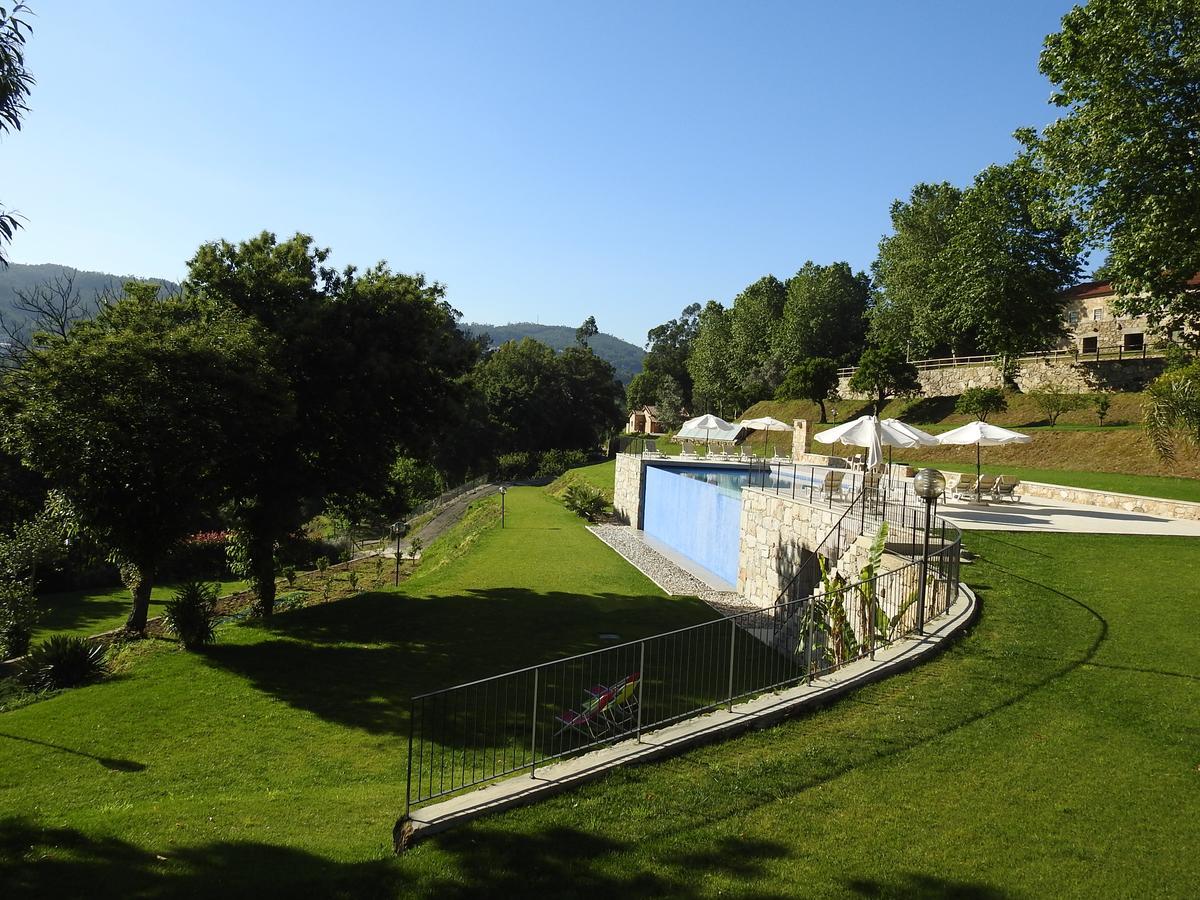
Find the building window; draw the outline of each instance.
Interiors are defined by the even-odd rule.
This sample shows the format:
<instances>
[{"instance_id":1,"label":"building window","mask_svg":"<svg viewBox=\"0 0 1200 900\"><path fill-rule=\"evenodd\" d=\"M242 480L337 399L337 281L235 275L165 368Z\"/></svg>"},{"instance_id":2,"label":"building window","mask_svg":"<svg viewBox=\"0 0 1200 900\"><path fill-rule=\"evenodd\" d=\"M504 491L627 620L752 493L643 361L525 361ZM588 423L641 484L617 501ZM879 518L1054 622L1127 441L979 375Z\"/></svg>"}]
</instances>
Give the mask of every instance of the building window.
<instances>
[{"instance_id":1,"label":"building window","mask_svg":"<svg viewBox=\"0 0 1200 900\"><path fill-rule=\"evenodd\" d=\"M1097 308L1093 310L1092 317L1094 321L1102 321L1104 318L1104 310L1101 308Z\"/></svg>"},{"instance_id":2,"label":"building window","mask_svg":"<svg viewBox=\"0 0 1200 900\"><path fill-rule=\"evenodd\" d=\"M1090 337L1084 337L1082 340L1082 352L1086 354L1096 353L1098 349L1098 339L1095 335Z\"/></svg>"},{"instance_id":3,"label":"building window","mask_svg":"<svg viewBox=\"0 0 1200 900\"><path fill-rule=\"evenodd\" d=\"M1073 310L1068 312L1068 321L1070 325L1077 325L1079 322L1079 315L1078 311Z\"/></svg>"},{"instance_id":4,"label":"building window","mask_svg":"<svg viewBox=\"0 0 1200 900\"><path fill-rule=\"evenodd\" d=\"M1141 351L1144 346L1144 335L1141 333L1125 333L1123 336L1123 349L1126 351Z\"/></svg>"}]
</instances>

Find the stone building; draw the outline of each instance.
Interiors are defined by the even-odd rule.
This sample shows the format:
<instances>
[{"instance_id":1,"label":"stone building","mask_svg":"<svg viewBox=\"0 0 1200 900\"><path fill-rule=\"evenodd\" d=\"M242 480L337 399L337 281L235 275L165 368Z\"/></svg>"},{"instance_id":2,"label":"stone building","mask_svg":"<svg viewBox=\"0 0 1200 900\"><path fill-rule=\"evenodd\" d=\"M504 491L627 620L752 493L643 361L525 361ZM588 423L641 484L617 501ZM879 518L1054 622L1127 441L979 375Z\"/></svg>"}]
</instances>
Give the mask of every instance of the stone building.
<instances>
[{"instance_id":1,"label":"stone building","mask_svg":"<svg viewBox=\"0 0 1200 900\"><path fill-rule=\"evenodd\" d=\"M1122 352L1139 353L1152 342L1151 328L1146 316L1123 316L1112 307L1117 295L1110 282L1089 282L1077 286L1068 291L1067 322L1068 334L1061 349L1072 349L1084 355ZM1200 274L1191 279L1189 284L1200 288Z\"/></svg>"}]
</instances>

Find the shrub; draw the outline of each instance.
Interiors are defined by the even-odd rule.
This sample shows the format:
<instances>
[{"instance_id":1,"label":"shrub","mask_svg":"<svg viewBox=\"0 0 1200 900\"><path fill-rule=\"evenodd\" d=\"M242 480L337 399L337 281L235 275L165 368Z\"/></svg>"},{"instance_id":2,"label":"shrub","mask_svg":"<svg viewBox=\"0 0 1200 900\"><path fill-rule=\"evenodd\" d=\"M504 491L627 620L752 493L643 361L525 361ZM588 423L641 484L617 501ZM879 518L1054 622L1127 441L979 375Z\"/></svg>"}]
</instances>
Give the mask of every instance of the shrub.
<instances>
[{"instance_id":1,"label":"shrub","mask_svg":"<svg viewBox=\"0 0 1200 900\"><path fill-rule=\"evenodd\" d=\"M29 689L37 691L74 687L96 681L108 672L104 646L90 643L81 637L62 635L53 635L33 649L20 668L17 678Z\"/></svg>"},{"instance_id":2,"label":"shrub","mask_svg":"<svg viewBox=\"0 0 1200 900\"><path fill-rule=\"evenodd\" d=\"M1087 401L1083 395L1069 391L1063 385L1051 384L1039 390L1030 392L1029 396L1037 407L1046 417L1050 425L1054 426L1060 416L1064 413L1080 409Z\"/></svg>"},{"instance_id":3,"label":"shrub","mask_svg":"<svg viewBox=\"0 0 1200 900\"><path fill-rule=\"evenodd\" d=\"M347 579L348 585L351 591L357 591L359 577L357 571L351 570L347 574Z\"/></svg>"},{"instance_id":4,"label":"shrub","mask_svg":"<svg viewBox=\"0 0 1200 900\"><path fill-rule=\"evenodd\" d=\"M282 567L281 572L282 575L286 581L289 588L293 587L296 579L297 571L296 566L288 564Z\"/></svg>"},{"instance_id":5,"label":"shrub","mask_svg":"<svg viewBox=\"0 0 1200 900\"><path fill-rule=\"evenodd\" d=\"M1092 396L1092 402L1095 407L1099 425L1103 427L1105 419L1110 411L1112 399L1110 394L1106 392L1100 392Z\"/></svg>"},{"instance_id":6,"label":"shrub","mask_svg":"<svg viewBox=\"0 0 1200 900\"><path fill-rule=\"evenodd\" d=\"M495 465L495 476L500 480L508 481L524 479L531 476L536 469L538 461L534 454L524 451L499 455Z\"/></svg>"},{"instance_id":7,"label":"shrub","mask_svg":"<svg viewBox=\"0 0 1200 900\"><path fill-rule=\"evenodd\" d=\"M7 659L21 656L28 652L34 625L38 617L35 597L28 582L0 578L0 659Z\"/></svg>"},{"instance_id":8,"label":"shrub","mask_svg":"<svg viewBox=\"0 0 1200 900\"><path fill-rule=\"evenodd\" d=\"M974 416L978 419L984 421L993 413L1002 412L1007 409L1007 401L1003 391L999 388L972 387L966 390L960 395L955 405L956 412Z\"/></svg>"},{"instance_id":9,"label":"shrub","mask_svg":"<svg viewBox=\"0 0 1200 900\"><path fill-rule=\"evenodd\" d=\"M180 579L198 579L218 577L229 571L228 549L229 539L229 532L202 532L190 536L173 549L163 571L168 577Z\"/></svg>"},{"instance_id":10,"label":"shrub","mask_svg":"<svg viewBox=\"0 0 1200 900\"><path fill-rule=\"evenodd\" d=\"M568 486L563 495L563 501L565 506L590 522L596 521L606 510L607 504L602 492L597 488L589 484L576 482Z\"/></svg>"},{"instance_id":11,"label":"shrub","mask_svg":"<svg viewBox=\"0 0 1200 900\"><path fill-rule=\"evenodd\" d=\"M541 479L555 479L571 468L583 465L587 462L586 454L579 450L572 450L552 449L541 454L534 477Z\"/></svg>"},{"instance_id":12,"label":"shrub","mask_svg":"<svg viewBox=\"0 0 1200 900\"><path fill-rule=\"evenodd\" d=\"M200 582L187 582L175 592L173 599L165 605L164 617L170 631L178 637L186 649L196 649L214 641L215 633L213 621L217 596L217 586Z\"/></svg>"}]
</instances>

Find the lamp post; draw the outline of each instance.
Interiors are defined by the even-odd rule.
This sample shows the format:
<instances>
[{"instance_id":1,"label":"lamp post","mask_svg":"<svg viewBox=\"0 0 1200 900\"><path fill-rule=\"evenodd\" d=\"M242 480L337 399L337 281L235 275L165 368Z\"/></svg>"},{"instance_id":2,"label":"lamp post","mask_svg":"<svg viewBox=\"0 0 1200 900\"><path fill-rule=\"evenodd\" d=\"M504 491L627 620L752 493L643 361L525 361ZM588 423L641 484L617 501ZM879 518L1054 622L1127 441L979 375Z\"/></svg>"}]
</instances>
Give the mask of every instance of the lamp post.
<instances>
[{"instance_id":1,"label":"lamp post","mask_svg":"<svg viewBox=\"0 0 1200 900\"><path fill-rule=\"evenodd\" d=\"M933 510L939 497L943 494L946 483L945 478L939 470L931 468L923 468L914 475L913 484L914 493L926 503L926 512L923 539L923 550L919 570L917 628L918 633L924 633L930 530Z\"/></svg>"},{"instance_id":2,"label":"lamp post","mask_svg":"<svg viewBox=\"0 0 1200 900\"><path fill-rule=\"evenodd\" d=\"M395 539L395 564L394 583L397 587L399 583L400 565L401 558L400 549L400 540L407 529L406 523L402 521L398 521L391 524L391 531Z\"/></svg>"},{"instance_id":3,"label":"lamp post","mask_svg":"<svg viewBox=\"0 0 1200 900\"><path fill-rule=\"evenodd\" d=\"M501 520L501 524L502 530L505 526L505 497L508 489L504 486L500 486L499 491L501 497L502 511Z\"/></svg>"}]
</instances>

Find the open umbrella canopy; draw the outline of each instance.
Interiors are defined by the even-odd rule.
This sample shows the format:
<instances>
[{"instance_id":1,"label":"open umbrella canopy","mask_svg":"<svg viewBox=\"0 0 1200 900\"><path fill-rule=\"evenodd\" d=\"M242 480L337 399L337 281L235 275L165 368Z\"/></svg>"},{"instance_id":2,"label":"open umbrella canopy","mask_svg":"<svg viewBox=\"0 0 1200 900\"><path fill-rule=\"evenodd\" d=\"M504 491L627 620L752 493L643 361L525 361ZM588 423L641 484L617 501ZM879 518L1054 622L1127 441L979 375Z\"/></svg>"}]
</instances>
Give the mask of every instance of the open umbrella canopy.
<instances>
[{"instance_id":1,"label":"open umbrella canopy","mask_svg":"<svg viewBox=\"0 0 1200 900\"><path fill-rule=\"evenodd\" d=\"M936 436L937 443L945 445L970 445L991 446L1015 443L1030 443L1033 437L978 420Z\"/></svg>"},{"instance_id":2,"label":"open umbrella canopy","mask_svg":"<svg viewBox=\"0 0 1200 900\"><path fill-rule=\"evenodd\" d=\"M739 424L733 424L712 414L706 414L684 422L677 434L677 438L683 440L699 440L736 441L743 431L743 427Z\"/></svg>"},{"instance_id":3,"label":"open umbrella canopy","mask_svg":"<svg viewBox=\"0 0 1200 900\"><path fill-rule=\"evenodd\" d=\"M935 437L895 418L882 420L881 424L886 433L901 433L916 442L906 446L932 446L938 443ZM891 444L891 446L905 446L900 444Z\"/></svg>"},{"instance_id":4,"label":"open umbrella canopy","mask_svg":"<svg viewBox=\"0 0 1200 900\"><path fill-rule=\"evenodd\" d=\"M743 420L739 424L743 427L752 430L792 430L792 426L784 422L772 417L767 416Z\"/></svg>"},{"instance_id":5,"label":"open umbrella canopy","mask_svg":"<svg viewBox=\"0 0 1200 900\"><path fill-rule=\"evenodd\" d=\"M976 445L976 501L980 500L981 446L994 446L1019 443L1029 443L1033 440L1031 436L1006 429L978 420L936 436L937 442L943 445Z\"/></svg>"},{"instance_id":6,"label":"open umbrella canopy","mask_svg":"<svg viewBox=\"0 0 1200 900\"><path fill-rule=\"evenodd\" d=\"M815 439L824 443L840 443L867 448L867 467L872 468L882 460L882 448L885 436L879 419L872 415L864 415L854 420L834 427L814 435ZM900 446L911 446L911 444L905 443Z\"/></svg>"}]
</instances>

